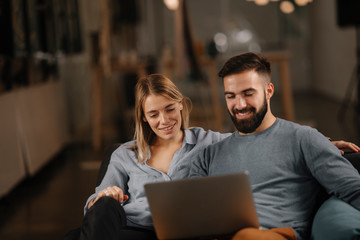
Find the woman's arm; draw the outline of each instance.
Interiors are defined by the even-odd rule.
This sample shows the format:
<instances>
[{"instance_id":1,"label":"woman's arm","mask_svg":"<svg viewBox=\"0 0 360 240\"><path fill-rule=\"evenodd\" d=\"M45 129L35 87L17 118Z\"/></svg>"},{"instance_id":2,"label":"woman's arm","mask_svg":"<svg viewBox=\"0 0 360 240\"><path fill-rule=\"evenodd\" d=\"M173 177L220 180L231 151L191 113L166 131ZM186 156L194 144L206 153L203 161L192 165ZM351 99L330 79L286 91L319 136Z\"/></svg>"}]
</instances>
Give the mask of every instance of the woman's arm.
<instances>
[{"instance_id":1,"label":"woman's arm","mask_svg":"<svg viewBox=\"0 0 360 240\"><path fill-rule=\"evenodd\" d=\"M342 140L338 141L333 141L330 139L329 139L338 149L339 147L340 152L343 154L344 154L344 150L349 150L354 152L358 152L360 151L360 147L355 144L350 142L346 142Z\"/></svg>"},{"instance_id":2,"label":"woman's arm","mask_svg":"<svg viewBox=\"0 0 360 240\"><path fill-rule=\"evenodd\" d=\"M111 158L105 174L99 186L96 187L95 192L88 199L85 205L84 210L85 214L89 208L90 209L96 201L100 198L105 196L109 196L122 202L128 198L128 196L124 197L127 190L127 172L123 164L129 158L130 158L129 154L128 154L130 150L123 146L121 146L111 154Z\"/></svg>"}]
</instances>

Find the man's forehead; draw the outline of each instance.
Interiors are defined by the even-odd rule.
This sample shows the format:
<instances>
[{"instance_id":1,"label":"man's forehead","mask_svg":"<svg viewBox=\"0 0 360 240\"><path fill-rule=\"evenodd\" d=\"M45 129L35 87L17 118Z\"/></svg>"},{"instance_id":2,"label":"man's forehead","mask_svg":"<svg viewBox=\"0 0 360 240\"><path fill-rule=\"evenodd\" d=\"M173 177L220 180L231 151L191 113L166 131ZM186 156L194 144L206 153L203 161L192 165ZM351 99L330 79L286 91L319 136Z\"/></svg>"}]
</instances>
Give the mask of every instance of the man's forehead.
<instances>
[{"instance_id":1,"label":"man's forehead","mask_svg":"<svg viewBox=\"0 0 360 240\"><path fill-rule=\"evenodd\" d=\"M225 89L228 88L245 88L243 89L252 88L257 88L263 85L263 81L259 75L256 72L252 71L248 71L246 72L240 73L228 75L229 76L224 77L224 85Z\"/></svg>"},{"instance_id":2,"label":"man's forehead","mask_svg":"<svg viewBox=\"0 0 360 240\"><path fill-rule=\"evenodd\" d=\"M258 79L262 77L254 70L247 70L242 72L237 73L233 73L228 75L224 77L224 81L226 79L243 79L241 80L250 79Z\"/></svg>"}]
</instances>

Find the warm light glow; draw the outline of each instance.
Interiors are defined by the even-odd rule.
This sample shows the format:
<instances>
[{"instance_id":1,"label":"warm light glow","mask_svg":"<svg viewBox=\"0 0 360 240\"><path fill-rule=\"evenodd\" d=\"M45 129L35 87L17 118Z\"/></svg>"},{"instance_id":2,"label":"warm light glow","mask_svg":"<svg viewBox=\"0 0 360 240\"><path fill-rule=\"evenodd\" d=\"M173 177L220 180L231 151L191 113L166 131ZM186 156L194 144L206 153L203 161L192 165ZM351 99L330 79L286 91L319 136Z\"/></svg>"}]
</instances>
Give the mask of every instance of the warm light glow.
<instances>
[{"instance_id":1,"label":"warm light glow","mask_svg":"<svg viewBox=\"0 0 360 240\"><path fill-rule=\"evenodd\" d=\"M223 33L216 33L214 37L214 41L216 45L216 49L220 52L225 52L227 50L228 46L228 41L226 35Z\"/></svg>"},{"instance_id":2,"label":"warm light glow","mask_svg":"<svg viewBox=\"0 0 360 240\"><path fill-rule=\"evenodd\" d=\"M269 0L255 0L255 4L260 5L260 6L267 5L269 2Z\"/></svg>"},{"instance_id":3,"label":"warm light glow","mask_svg":"<svg viewBox=\"0 0 360 240\"><path fill-rule=\"evenodd\" d=\"M295 9L294 5L291 2L287 1L282 1L280 4L280 8L283 13L288 14L292 13Z\"/></svg>"},{"instance_id":4,"label":"warm light glow","mask_svg":"<svg viewBox=\"0 0 360 240\"><path fill-rule=\"evenodd\" d=\"M262 6L266 5L270 2L280 2L280 8L283 13L288 14L294 12L295 8L295 6L305 6L309 3L311 3L314 1L312 0L292 0L294 1L286 0L245 0L251 2L252 1L256 4Z\"/></svg>"},{"instance_id":5,"label":"warm light glow","mask_svg":"<svg viewBox=\"0 0 360 240\"><path fill-rule=\"evenodd\" d=\"M295 3L299 6L303 6L307 5L308 1L309 0L295 0Z\"/></svg>"},{"instance_id":6,"label":"warm light glow","mask_svg":"<svg viewBox=\"0 0 360 240\"><path fill-rule=\"evenodd\" d=\"M253 37L253 35L251 31L246 29L245 30L241 30L236 32L234 35L235 39L240 43L245 43L250 42Z\"/></svg>"},{"instance_id":7,"label":"warm light glow","mask_svg":"<svg viewBox=\"0 0 360 240\"><path fill-rule=\"evenodd\" d=\"M172 10L176 10L178 8L179 4L179 0L164 0L164 2L168 9Z\"/></svg>"},{"instance_id":8,"label":"warm light glow","mask_svg":"<svg viewBox=\"0 0 360 240\"><path fill-rule=\"evenodd\" d=\"M248 46L250 47L248 48L250 52L256 52L260 53L262 50L259 44L257 43L252 43Z\"/></svg>"}]
</instances>

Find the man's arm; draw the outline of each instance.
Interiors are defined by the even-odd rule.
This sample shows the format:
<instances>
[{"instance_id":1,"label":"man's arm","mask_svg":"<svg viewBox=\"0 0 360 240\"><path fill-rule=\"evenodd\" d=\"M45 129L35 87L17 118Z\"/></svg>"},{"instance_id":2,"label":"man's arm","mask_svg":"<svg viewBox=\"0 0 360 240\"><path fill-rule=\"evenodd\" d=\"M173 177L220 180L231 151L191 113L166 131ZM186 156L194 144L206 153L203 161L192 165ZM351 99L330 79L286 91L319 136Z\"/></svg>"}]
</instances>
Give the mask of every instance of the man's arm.
<instances>
[{"instance_id":1,"label":"man's arm","mask_svg":"<svg viewBox=\"0 0 360 240\"><path fill-rule=\"evenodd\" d=\"M203 177L208 176L208 163L207 165L208 158L205 158L205 156L207 152L207 147L203 149L202 149L191 162L190 170L189 174L189 178Z\"/></svg>"},{"instance_id":2,"label":"man's arm","mask_svg":"<svg viewBox=\"0 0 360 240\"><path fill-rule=\"evenodd\" d=\"M330 194L334 195L360 210L360 176L358 172L347 159L340 155L337 148L323 137L319 132L313 129L308 132L308 136L302 139L301 147L308 167L312 174L317 180L326 190Z\"/></svg>"}]
</instances>

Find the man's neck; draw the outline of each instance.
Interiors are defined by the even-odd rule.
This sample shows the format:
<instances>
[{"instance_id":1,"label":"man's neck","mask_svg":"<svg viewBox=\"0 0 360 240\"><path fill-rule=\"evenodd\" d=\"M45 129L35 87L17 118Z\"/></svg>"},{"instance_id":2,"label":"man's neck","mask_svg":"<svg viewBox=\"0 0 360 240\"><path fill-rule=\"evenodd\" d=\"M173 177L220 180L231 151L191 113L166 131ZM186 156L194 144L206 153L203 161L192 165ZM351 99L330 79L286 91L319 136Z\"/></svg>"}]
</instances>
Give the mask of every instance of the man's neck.
<instances>
[{"instance_id":1,"label":"man's neck","mask_svg":"<svg viewBox=\"0 0 360 240\"><path fill-rule=\"evenodd\" d=\"M241 135L249 135L258 133L263 131L267 129L272 126L275 122L276 121L276 117L273 115L271 111L268 111L265 116L262 122L258 128L253 132L249 133L245 133L238 131L238 134Z\"/></svg>"}]
</instances>

